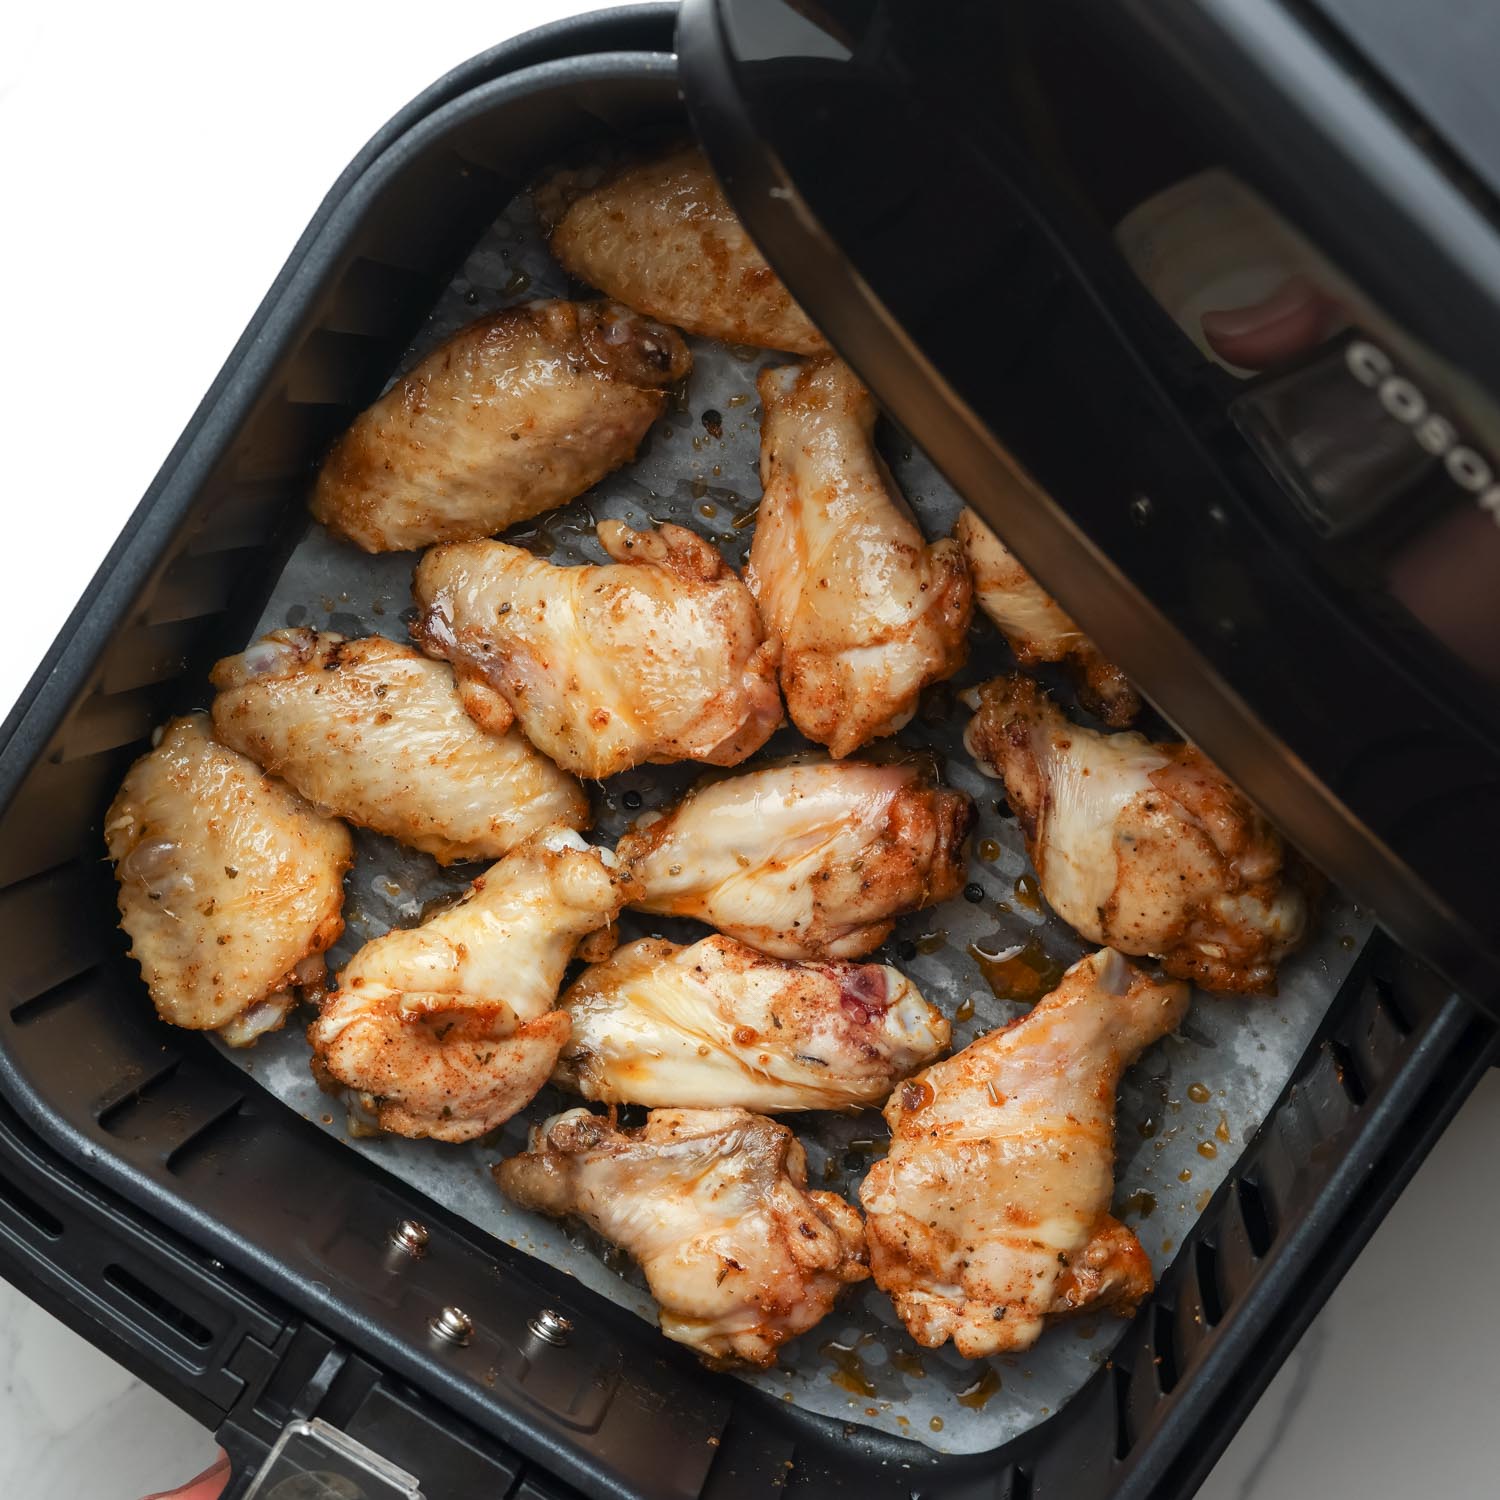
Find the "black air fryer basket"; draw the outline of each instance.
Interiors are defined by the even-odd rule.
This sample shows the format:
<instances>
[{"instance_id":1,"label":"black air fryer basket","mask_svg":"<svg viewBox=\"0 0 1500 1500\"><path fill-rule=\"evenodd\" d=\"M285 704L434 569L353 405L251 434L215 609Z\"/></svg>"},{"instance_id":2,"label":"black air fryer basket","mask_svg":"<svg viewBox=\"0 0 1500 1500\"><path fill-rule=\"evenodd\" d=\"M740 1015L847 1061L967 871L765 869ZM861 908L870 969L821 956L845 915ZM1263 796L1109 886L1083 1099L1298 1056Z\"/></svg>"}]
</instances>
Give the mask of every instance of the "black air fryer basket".
<instances>
[{"instance_id":1,"label":"black air fryer basket","mask_svg":"<svg viewBox=\"0 0 1500 1500\"><path fill-rule=\"evenodd\" d=\"M1167 713L1204 741L1327 864L1329 822L1304 835L1282 782L1210 736L1191 663L1165 635L1110 629L1131 585L1156 607L1162 590L1106 522L1061 514L1077 494L1053 413L1020 403L1002 421L969 421L1011 378L944 364L920 318L881 314L879 224L845 276L873 329L824 288L838 205L815 203L818 165L796 161L761 111L828 107L825 143L853 150L834 125L859 92L828 76L830 58L922 59L861 29L883 6L763 7L837 39L799 60L734 6L691 1L684 14L680 76L671 6L634 6L539 30L460 67L391 121L337 183L0 735L0 927L6 958L0 1025L0 1272L220 1435L234 1462L239 1494L289 1427L416 1475L426 1496L862 1497L1099 1500L1189 1495L1495 1053L1496 1025L1411 953L1415 946L1472 993L1484 969L1427 910L1382 914L1409 946L1378 933L1361 955L1289 1086L1106 1363L1061 1411L999 1451L960 1457L812 1416L704 1369L634 1316L456 1218L279 1104L202 1040L154 1021L118 930L100 820L121 776L165 716L200 701L207 666L242 645L305 518L306 483L330 441L381 389L437 295L496 213L542 163L599 134L683 126L683 104L751 228L845 353L976 504L994 514L1047 582L1113 647ZM1080 363L1120 375L1066 282L1013 223L1007 242L1052 297L1025 329L1025 349L1053 381ZM922 379L937 382L949 415L1001 436L1058 497L1041 522L996 512L958 427L928 426ZM1180 458L1152 431L1163 508L1227 432L1203 387L1173 408ZM1287 727L1257 717L1259 685L1247 673L1223 699L1315 781L1324 774ZM571 1318L575 1336L555 1347L528 1327L544 1306ZM1048 524L1091 560L1073 586L1046 536ZM424 1256L393 1250L391 1232L407 1218L431 1231ZM449 1304L474 1317L467 1343L431 1331ZM922 196L915 182L881 207L894 227ZM953 227L962 274L994 272ZM1421 853L1398 840L1386 872L1419 868ZM1106 421L1092 440L1099 462L1123 434ZM1103 607L1080 597L1114 568ZM1219 474L1232 500L1247 493L1244 473ZM1206 649L1219 681L1231 670L1220 643ZM1152 404L1132 404L1139 439ZM1094 407L1079 373L1081 423ZM788 212L811 238L787 239Z\"/></svg>"}]
</instances>

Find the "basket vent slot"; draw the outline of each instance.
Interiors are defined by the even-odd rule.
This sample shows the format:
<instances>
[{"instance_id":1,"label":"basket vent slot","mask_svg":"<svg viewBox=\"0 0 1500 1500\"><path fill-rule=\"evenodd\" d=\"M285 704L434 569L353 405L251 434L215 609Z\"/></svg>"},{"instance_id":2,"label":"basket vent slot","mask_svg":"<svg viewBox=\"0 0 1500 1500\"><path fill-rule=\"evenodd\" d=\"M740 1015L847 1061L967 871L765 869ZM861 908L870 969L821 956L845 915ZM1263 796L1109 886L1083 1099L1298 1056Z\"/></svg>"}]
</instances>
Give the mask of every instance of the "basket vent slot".
<instances>
[{"instance_id":1,"label":"basket vent slot","mask_svg":"<svg viewBox=\"0 0 1500 1500\"><path fill-rule=\"evenodd\" d=\"M28 1025L57 1010L61 1009L86 995L90 988L89 980L98 972L98 965L94 965L80 974L71 977L52 987L13 1006L10 1012L11 1021L18 1025Z\"/></svg>"},{"instance_id":2,"label":"basket vent slot","mask_svg":"<svg viewBox=\"0 0 1500 1500\"><path fill-rule=\"evenodd\" d=\"M1274 1238L1270 1217L1260 1188L1254 1180L1242 1175L1235 1184L1242 1219L1253 1258L1260 1259L1270 1251Z\"/></svg>"},{"instance_id":3,"label":"basket vent slot","mask_svg":"<svg viewBox=\"0 0 1500 1500\"><path fill-rule=\"evenodd\" d=\"M151 1074L137 1078L123 1093L104 1103L98 1110L95 1118L100 1128L116 1135L123 1120L151 1091L172 1078L180 1064L180 1057L172 1057Z\"/></svg>"},{"instance_id":4,"label":"basket vent slot","mask_svg":"<svg viewBox=\"0 0 1500 1500\"><path fill-rule=\"evenodd\" d=\"M1164 1396L1170 1394L1178 1382L1178 1373L1175 1328L1175 1309L1159 1301L1154 1304L1152 1324L1152 1342L1154 1349L1154 1359L1158 1388Z\"/></svg>"},{"instance_id":5,"label":"basket vent slot","mask_svg":"<svg viewBox=\"0 0 1500 1500\"><path fill-rule=\"evenodd\" d=\"M64 1229L62 1221L13 1182L0 1177L0 1202L12 1209L16 1214L50 1239L60 1239Z\"/></svg>"},{"instance_id":6,"label":"basket vent slot","mask_svg":"<svg viewBox=\"0 0 1500 1500\"><path fill-rule=\"evenodd\" d=\"M1330 1037L1326 1043L1338 1082L1350 1102L1357 1108L1363 1105L1367 1097L1367 1090L1353 1053L1347 1045L1338 1039Z\"/></svg>"},{"instance_id":7,"label":"basket vent slot","mask_svg":"<svg viewBox=\"0 0 1500 1500\"><path fill-rule=\"evenodd\" d=\"M207 1348L213 1341L213 1331L167 1296L145 1283L123 1266L111 1263L104 1271L104 1280L112 1287L154 1316L157 1320L199 1348Z\"/></svg>"},{"instance_id":8,"label":"basket vent slot","mask_svg":"<svg viewBox=\"0 0 1500 1500\"><path fill-rule=\"evenodd\" d=\"M1135 1446L1135 1436L1130 1416L1130 1394L1132 1382L1132 1372L1116 1361L1112 1366L1113 1385L1116 1421L1116 1434L1115 1455L1117 1460L1124 1460Z\"/></svg>"},{"instance_id":9,"label":"basket vent slot","mask_svg":"<svg viewBox=\"0 0 1500 1500\"><path fill-rule=\"evenodd\" d=\"M1194 1252L1194 1261L1198 1292L1204 1326L1211 1329L1223 1319L1224 1307L1219 1284L1218 1265L1219 1258L1215 1247L1205 1238L1198 1238Z\"/></svg>"},{"instance_id":10,"label":"basket vent slot","mask_svg":"<svg viewBox=\"0 0 1500 1500\"><path fill-rule=\"evenodd\" d=\"M174 1147L167 1156L165 1166L172 1174L180 1174L189 1162L207 1152L217 1140L236 1120L244 1109L245 1101L243 1097L236 1097L226 1103L220 1111Z\"/></svg>"}]
</instances>

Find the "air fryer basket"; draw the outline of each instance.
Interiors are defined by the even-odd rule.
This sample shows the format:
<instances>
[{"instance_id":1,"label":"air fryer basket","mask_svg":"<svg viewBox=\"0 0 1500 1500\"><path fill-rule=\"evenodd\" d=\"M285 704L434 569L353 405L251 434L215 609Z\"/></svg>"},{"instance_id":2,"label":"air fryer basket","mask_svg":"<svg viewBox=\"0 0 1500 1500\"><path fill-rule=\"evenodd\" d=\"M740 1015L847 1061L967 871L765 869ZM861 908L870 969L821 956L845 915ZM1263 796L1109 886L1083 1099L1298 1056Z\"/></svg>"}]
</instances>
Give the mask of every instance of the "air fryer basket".
<instances>
[{"instance_id":1,"label":"air fryer basket","mask_svg":"<svg viewBox=\"0 0 1500 1500\"><path fill-rule=\"evenodd\" d=\"M329 439L374 395L464 253L533 167L582 135L656 119L676 108L670 7L644 6L546 29L460 69L391 124L337 186L0 736L0 921L7 959L0 1027L0 1270L222 1434L243 1481L291 1416L320 1416L422 1477L426 1494L562 1492L662 1497L810 1494L1115 1497L1188 1494L1495 1051L1495 1030L1379 937L1364 952L1284 1097L1216 1196L1106 1367L1058 1415L1002 1450L958 1459L802 1413L703 1370L632 1317L445 1213L250 1086L210 1045L151 1020L114 924L112 877L101 857L100 817L120 776L162 718L197 695L208 663L242 643L302 519L306 480ZM542 1305L567 1313L578 1331L564 1349L538 1344L526 1327ZM435 1340L428 1325L446 1303L469 1309L478 1327L466 1346ZM406 1216L430 1226L430 1251L418 1260L391 1251L388 1234Z\"/></svg>"}]
</instances>

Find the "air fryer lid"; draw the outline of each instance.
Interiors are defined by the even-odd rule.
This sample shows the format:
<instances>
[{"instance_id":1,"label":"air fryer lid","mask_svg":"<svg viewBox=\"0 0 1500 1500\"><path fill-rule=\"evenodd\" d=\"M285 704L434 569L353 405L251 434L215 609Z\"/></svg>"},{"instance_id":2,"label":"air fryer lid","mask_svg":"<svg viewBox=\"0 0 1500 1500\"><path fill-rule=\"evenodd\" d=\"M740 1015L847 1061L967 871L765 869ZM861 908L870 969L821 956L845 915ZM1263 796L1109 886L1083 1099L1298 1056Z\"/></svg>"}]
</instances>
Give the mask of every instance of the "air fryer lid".
<instances>
[{"instance_id":1,"label":"air fryer lid","mask_svg":"<svg viewBox=\"0 0 1500 1500\"><path fill-rule=\"evenodd\" d=\"M700 138L738 213L791 290L903 427L1171 720L1218 761L1314 860L1470 997L1500 1012L1500 937L1491 860L1500 838L1500 251L1489 200L1431 131L1411 134L1411 111L1330 32L1308 30L1271 4L1209 1L1159 20L1151 4L967 0L940 10L908 0L683 0L678 36L683 92Z\"/></svg>"}]
</instances>

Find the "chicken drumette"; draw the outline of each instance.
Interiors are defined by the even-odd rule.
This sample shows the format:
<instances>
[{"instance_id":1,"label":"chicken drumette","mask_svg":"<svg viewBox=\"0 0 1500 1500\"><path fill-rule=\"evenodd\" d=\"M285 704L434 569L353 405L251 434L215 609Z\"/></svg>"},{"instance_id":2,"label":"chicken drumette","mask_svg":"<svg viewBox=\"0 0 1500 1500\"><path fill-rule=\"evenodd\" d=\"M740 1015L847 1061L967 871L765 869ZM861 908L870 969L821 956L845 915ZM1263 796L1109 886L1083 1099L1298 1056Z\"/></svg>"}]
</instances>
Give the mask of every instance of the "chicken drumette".
<instances>
[{"instance_id":1,"label":"chicken drumette","mask_svg":"<svg viewBox=\"0 0 1500 1500\"><path fill-rule=\"evenodd\" d=\"M485 731L465 713L451 668L380 636L354 641L304 628L276 632L215 666L211 680L219 690L212 709L216 734L315 803L449 863L499 858L530 834L556 823L581 829L589 824L589 804L580 786L531 745L518 730L498 735Z\"/></svg>"},{"instance_id":2,"label":"chicken drumette","mask_svg":"<svg viewBox=\"0 0 1500 1500\"><path fill-rule=\"evenodd\" d=\"M978 710L966 733L966 743L982 769L1001 778L1024 832L1043 892L1054 910L1088 940L1160 959L1168 973L1213 989L1251 992L1274 990L1276 965L1305 934L1315 877L1245 797L1196 748L1185 744L1154 744L1137 733L1101 734L1073 724L1030 679L1014 676L994 679L977 690Z\"/></svg>"},{"instance_id":3,"label":"chicken drumette","mask_svg":"<svg viewBox=\"0 0 1500 1500\"><path fill-rule=\"evenodd\" d=\"M892 930L895 916L943 901L957 892L963 881L963 844L976 816L968 796L937 784L929 763L916 759L878 763L808 758L710 782L693 790L669 812L640 818L620 842L617 852L641 888L630 904L651 912L697 918L766 953L785 958L856 958L876 948Z\"/></svg>"},{"instance_id":4,"label":"chicken drumette","mask_svg":"<svg viewBox=\"0 0 1500 1500\"><path fill-rule=\"evenodd\" d=\"M757 384L762 400L761 474L763 491L746 577L781 653L781 683L790 716L800 731L841 758L872 739L894 733L911 720L922 688L951 675L963 664L971 603L971 583L958 546L950 539L927 544L871 440L877 411L870 394L843 364L832 358L762 371Z\"/></svg>"},{"instance_id":5,"label":"chicken drumette","mask_svg":"<svg viewBox=\"0 0 1500 1500\"><path fill-rule=\"evenodd\" d=\"M1154 1286L1151 1265L1134 1234L1108 1213L1113 1187L1116 1088L1123 1069L1151 1043L1175 1029L1187 1012L1188 986L1151 979L1109 949L1080 960L1029 1014L900 1085L884 1111L893 1136L888 1156L872 1167L861 1188L874 1276L917 1343L934 1348L951 1338L960 1354L973 1359L1033 1345L1049 1318L1087 1308L1129 1312Z\"/></svg>"},{"instance_id":6,"label":"chicken drumette","mask_svg":"<svg viewBox=\"0 0 1500 1500\"><path fill-rule=\"evenodd\" d=\"M104 819L109 856L115 862L121 922L159 1015L179 1027L217 1030L231 1045L244 1046L281 1025L300 988L315 994L324 979L324 953L342 934L342 878L352 859L352 841L344 825L319 813L292 790L264 775L252 761L213 740L205 715L194 715L170 721L155 748L133 764Z\"/></svg>"},{"instance_id":7,"label":"chicken drumette","mask_svg":"<svg viewBox=\"0 0 1500 1500\"><path fill-rule=\"evenodd\" d=\"M692 361L679 334L616 304L542 301L504 309L465 328L431 353L360 416L335 444L318 477L311 503L314 517L371 552L409 550L437 542L487 536L570 500L629 459L667 402L667 389L685 377Z\"/></svg>"},{"instance_id":8,"label":"chicken drumette","mask_svg":"<svg viewBox=\"0 0 1500 1500\"><path fill-rule=\"evenodd\" d=\"M955 532L973 577L975 602L1004 635L1018 663L1025 669L1040 663L1065 662L1077 676L1079 697L1084 706L1115 728L1127 726L1140 711L1140 699L1120 669L1110 662L975 513L966 509L960 515Z\"/></svg>"},{"instance_id":9,"label":"chicken drumette","mask_svg":"<svg viewBox=\"0 0 1500 1500\"><path fill-rule=\"evenodd\" d=\"M597 1102L710 1108L733 1105L766 1112L816 1109L849 1110L881 1104L898 1080L934 1059L949 1043L949 1023L898 970L882 964L800 963L772 958L717 934L689 946L644 938L583 973L559 1003L572 1017L572 1033L553 1080Z\"/></svg>"},{"instance_id":10,"label":"chicken drumette","mask_svg":"<svg viewBox=\"0 0 1500 1500\"><path fill-rule=\"evenodd\" d=\"M699 335L727 341L808 354L827 347L740 225L699 150L687 146L662 156L609 169L556 172L535 194L539 214L549 229L551 253L570 274L638 310Z\"/></svg>"},{"instance_id":11,"label":"chicken drumette","mask_svg":"<svg viewBox=\"0 0 1500 1500\"><path fill-rule=\"evenodd\" d=\"M826 1315L843 1286L868 1277L863 1229L857 1211L835 1194L808 1190L805 1153L788 1128L740 1109L694 1110L654 1110L640 1130L617 1130L604 1118L579 1109L555 1117L533 1131L529 1152L506 1160L495 1169L498 1185L516 1203L555 1216L576 1215L638 1260L660 1308L661 1330L714 1364L772 1365L780 1345L815 1325Z\"/></svg>"},{"instance_id":12,"label":"chicken drumette","mask_svg":"<svg viewBox=\"0 0 1500 1500\"><path fill-rule=\"evenodd\" d=\"M315 1053L314 1070L365 1095L383 1129L397 1134L455 1142L473 1139L511 1118L545 1083L570 1032L568 1015L553 1008L566 967L582 939L613 922L623 895L609 852L589 845L573 830L559 828L534 835L476 880L465 899L416 928L391 931L363 946L343 970L307 1035Z\"/></svg>"},{"instance_id":13,"label":"chicken drumette","mask_svg":"<svg viewBox=\"0 0 1500 1500\"><path fill-rule=\"evenodd\" d=\"M734 765L763 744L783 717L775 680L776 655L748 590L709 542L676 524L638 532L619 521L603 521L597 531L612 564L559 567L503 542L468 542L436 548L423 556L413 589L422 616L412 632L427 652L453 662L466 709L479 723L498 732L517 719L528 737L559 765L584 777L604 778L640 763L692 759Z\"/></svg>"}]
</instances>

